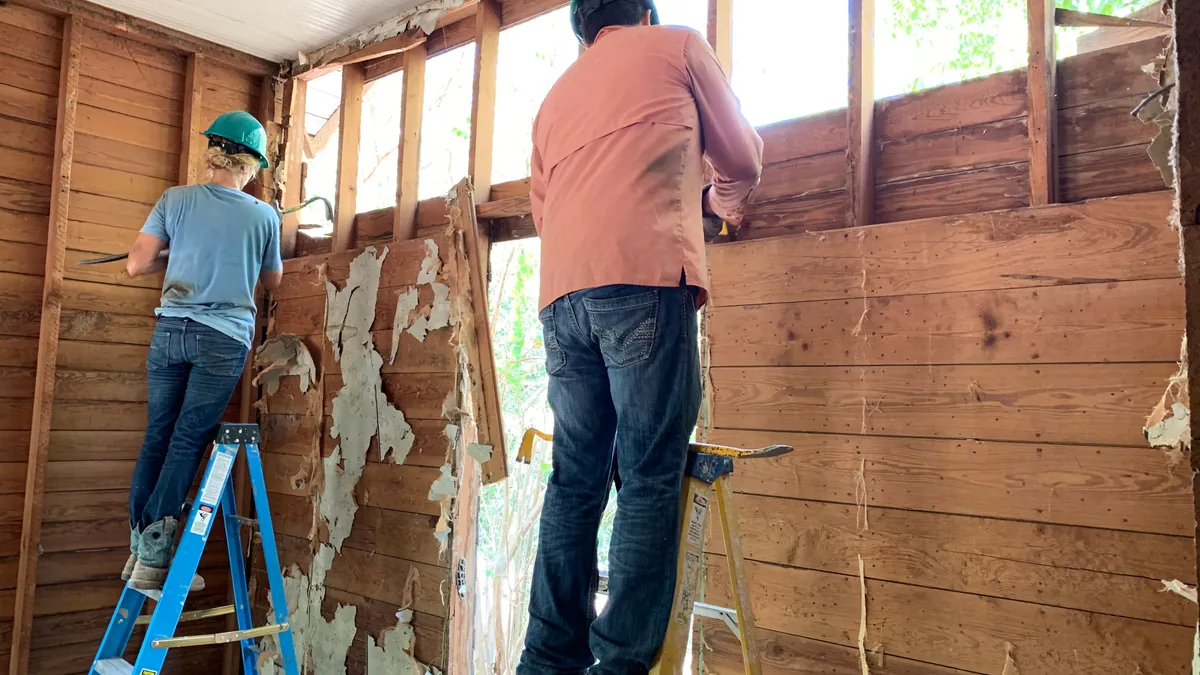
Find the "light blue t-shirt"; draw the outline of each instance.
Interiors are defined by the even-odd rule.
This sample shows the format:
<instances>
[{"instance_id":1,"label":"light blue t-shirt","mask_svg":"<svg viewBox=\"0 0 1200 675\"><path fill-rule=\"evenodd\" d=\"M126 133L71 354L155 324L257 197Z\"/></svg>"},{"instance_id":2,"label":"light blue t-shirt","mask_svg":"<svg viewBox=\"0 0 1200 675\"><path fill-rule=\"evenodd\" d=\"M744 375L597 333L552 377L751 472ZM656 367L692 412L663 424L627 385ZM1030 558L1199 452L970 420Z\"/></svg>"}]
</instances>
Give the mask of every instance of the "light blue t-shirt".
<instances>
[{"instance_id":1,"label":"light blue t-shirt","mask_svg":"<svg viewBox=\"0 0 1200 675\"><path fill-rule=\"evenodd\" d=\"M279 270L282 266L279 247L280 217L275 208L241 191L210 183L169 188L157 202L141 231L166 241L170 252L157 316L189 318L251 346L255 321L254 289L261 271Z\"/></svg>"}]
</instances>

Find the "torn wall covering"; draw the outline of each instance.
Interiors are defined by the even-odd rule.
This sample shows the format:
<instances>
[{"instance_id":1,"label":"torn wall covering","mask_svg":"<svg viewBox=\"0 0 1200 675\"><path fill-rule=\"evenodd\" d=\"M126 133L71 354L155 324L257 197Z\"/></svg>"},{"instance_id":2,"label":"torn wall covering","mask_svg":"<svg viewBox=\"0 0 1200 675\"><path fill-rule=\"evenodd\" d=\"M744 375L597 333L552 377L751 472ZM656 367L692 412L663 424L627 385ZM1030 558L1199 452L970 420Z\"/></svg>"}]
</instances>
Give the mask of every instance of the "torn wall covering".
<instances>
[{"instance_id":1,"label":"torn wall covering","mask_svg":"<svg viewBox=\"0 0 1200 675\"><path fill-rule=\"evenodd\" d=\"M386 20L328 46L311 53L300 52L296 60L300 65L327 63L359 50L368 45L403 34L411 30L421 29L426 35L433 33L439 20L448 11L462 5L466 0L427 0L396 17Z\"/></svg>"},{"instance_id":2,"label":"torn wall covering","mask_svg":"<svg viewBox=\"0 0 1200 675\"><path fill-rule=\"evenodd\" d=\"M316 547L306 576L301 563L285 569L285 591L296 642L297 657L305 674L344 675L350 650L363 648L364 640L356 641L358 608L340 605L330 619L321 613L327 574L337 566L343 545L349 537L363 496L359 487L367 462L371 438L378 438L380 460L403 465L414 445L415 435L403 412L386 397L382 376L384 357L377 351L370 332L379 308L397 302L388 364L395 364L401 331L424 342L431 332L456 327L471 305L455 295L457 265L442 266L436 241L421 241L422 260L416 286L387 289L380 298L381 277L390 249L367 248L350 262L346 281L341 287L326 278L323 335L328 344L327 352L340 366L342 385L333 398L329 435L337 444L321 464L323 477L312 481L313 536ZM458 488L454 457L464 457L468 437L463 432L464 380L470 365L455 333L449 335L458 374L444 402L446 460L439 477L422 497L438 503L441 514L435 532L443 557L449 540ZM419 675L438 672L420 663L413 655L412 611L402 612L398 623L377 637L365 635L367 674ZM266 343L257 360L265 370L259 377L270 388L278 388L278 377L288 373L313 380L315 368L307 367L312 358L297 337L283 335ZM278 672L278 642L271 636L261 642L260 670L265 673ZM445 256L455 261L464 255L452 243ZM423 286L433 300L422 307L419 301ZM309 406L312 415L322 406ZM320 387L312 394L321 399ZM401 248L400 257L411 251Z\"/></svg>"}]
</instances>

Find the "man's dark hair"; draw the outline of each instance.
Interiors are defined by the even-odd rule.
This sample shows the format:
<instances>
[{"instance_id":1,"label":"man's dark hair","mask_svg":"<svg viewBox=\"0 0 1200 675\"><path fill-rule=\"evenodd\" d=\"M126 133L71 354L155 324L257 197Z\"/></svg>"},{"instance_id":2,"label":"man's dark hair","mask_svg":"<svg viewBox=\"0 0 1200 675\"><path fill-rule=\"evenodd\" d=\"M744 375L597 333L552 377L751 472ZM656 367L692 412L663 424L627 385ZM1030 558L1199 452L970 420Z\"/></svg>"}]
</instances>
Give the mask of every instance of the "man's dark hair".
<instances>
[{"instance_id":1,"label":"man's dark hair","mask_svg":"<svg viewBox=\"0 0 1200 675\"><path fill-rule=\"evenodd\" d=\"M610 0L594 10L584 13L581 25L582 37L585 43L592 44L600 31L609 26L637 26L650 8L644 0ZM580 4L587 5L586 0Z\"/></svg>"}]
</instances>

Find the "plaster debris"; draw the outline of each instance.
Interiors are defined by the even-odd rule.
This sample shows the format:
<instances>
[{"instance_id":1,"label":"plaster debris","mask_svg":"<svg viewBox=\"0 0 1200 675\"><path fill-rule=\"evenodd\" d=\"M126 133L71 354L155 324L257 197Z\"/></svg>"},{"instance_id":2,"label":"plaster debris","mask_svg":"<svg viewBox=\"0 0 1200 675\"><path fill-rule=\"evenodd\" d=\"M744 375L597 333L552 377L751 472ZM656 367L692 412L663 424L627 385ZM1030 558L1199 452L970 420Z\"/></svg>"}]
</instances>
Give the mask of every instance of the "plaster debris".
<instances>
[{"instance_id":1,"label":"plaster debris","mask_svg":"<svg viewBox=\"0 0 1200 675\"><path fill-rule=\"evenodd\" d=\"M448 440L450 445L452 446L457 444L461 428L456 424L448 423L444 429L443 434Z\"/></svg>"},{"instance_id":2,"label":"plaster debris","mask_svg":"<svg viewBox=\"0 0 1200 675\"><path fill-rule=\"evenodd\" d=\"M870 671L867 658L866 642L867 634L867 598L865 584L865 578L864 563L861 554L858 557L860 589L860 624L857 639L857 644L860 660L861 675L870 675Z\"/></svg>"},{"instance_id":3,"label":"plaster debris","mask_svg":"<svg viewBox=\"0 0 1200 675\"><path fill-rule=\"evenodd\" d=\"M301 65L329 63L371 44L400 35L419 28L426 35L432 34L436 28L438 20L449 10L461 6L465 0L426 0L426 1L396 17L385 20L342 40L313 52L299 52L296 60Z\"/></svg>"},{"instance_id":4,"label":"plaster debris","mask_svg":"<svg viewBox=\"0 0 1200 675\"><path fill-rule=\"evenodd\" d=\"M380 272L387 250L377 260L374 247L369 247L353 261L345 288L339 290L331 283L327 283L327 318L339 323L325 327L335 357L341 364L343 385L333 400L333 422L330 428L331 437L341 441L324 461L325 481L318 502L319 513L328 523L330 544L338 551L350 532L358 506L354 496L354 490L362 476L371 439L378 434L382 461L392 452L392 462L400 464L405 461L414 441L414 435L402 412L391 404L382 390L381 371L383 360L370 339L370 328L374 319Z\"/></svg>"},{"instance_id":5,"label":"plaster debris","mask_svg":"<svg viewBox=\"0 0 1200 675\"><path fill-rule=\"evenodd\" d=\"M447 463L441 467L441 475L432 483L428 496L429 501L439 503L440 509L439 519L435 527L434 535L440 545L440 551L444 552L448 546L451 527L453 501L457 494L457 483L451 465Z\"/></svg>"},{"instance_id":6,"label":"plaster debris","mask_svg":"<svg viewBox=\"0 0 1200 675\"><path fill-rule=\"evenodd\" d=\"M486 464L491 458L493 451L493 446L484 444L472 443L467 445L466 454L475 459L482 464Z\"/></svg>"},{"instance_id":7,"label":"plaster debris","mask_svg":"<svg viewBox=\"0 0 1200 675\"><path fill-rule=\"evenodd\" d=\"M1167 387L1162 397L1147 419L1144 428L1145 437L1152 447L1166 449L1170 467L1173 468L1183 461L1183 450L1190 450L1191 435L1190 430L1190 403L1188 389L1186 338L1181 348L1180 362L1178 371L1169 378Z\"/></svg>"},{"instance_id":8,"label":"plaster debris","mask_svg":"<svg viewBox=\"0 0 1200 675\"><path fill-rule=\"evenodd\" d=\"M1014 657L1015 647L1011 642L1005 642L1005 661L1001 675L1019 675L1019 671Z\"/></svg>"},{"instance_id":9,"label":"plaster debris","mask_svg":"<svg viewBox=\"0 0 1200 675\"><path fill-rule=\"evenodd\" d=\"M421 264L421 268L417 278L417 284L433 284L436 280L442 266L436 242L430 239L425 239L424 244L427 253Z\"/></svg>"},{"instance_id":10,"label":"plaster debris","mask_svg":"<svg viewBox=\"0 0 1200 675\"><path fill-rule=\"evenodd\" d=\"M288 605L289 619L298 665L302 671L326 675L344 675L347 656L357 631L355 623L357 608L353 606L338 606L332 621L325 619L320 611L325 597L325 578L332 565L335 550L323 543L310 564L311 576L305 576L297 565L291 565L284 578L284 593ZM282 663L278 658L281 652L278 637L273 635L264 638L259 645L259 672L265 675L283 675Z\"/></svg>"},{"instance_id":11,"label":"plaster debris","mask_svg":"<svg viewBox=\"0 0 1200 675\"><path fill-rule=\"evenodd\" d=\"M295 375L300 378L300 391L305 394L317 377L316 365L307 347L300 336L289 334L283 334L266 341L258 347L255 354L254 365L261 369L253 381L254 385L264 384L268 395L273 395L278 391L280 379L284 376Z\"/></svg>"},{"instance_id":12,"label":"plaster debris","mask_svg":"<svg viewBox=\"0 0 1200 675\"><path fill-rule=\"evenodd\" d=\"M382 255L376 258L376 248L370 247L352 261L345 287L339 290L332 281L326 281L326 336L331 344L334 360L341 360L341 353L345 344L368 344L370 340L370 327L374 320L380 273L388 252L386 246Z\"/></svg>"},{"instance_id":13,"label":"plaster debris","mask_svg":"<svg viewBox=\"0 0 1200 675\"><path fill-rule=\"evenodd\" d=\"M428 496L429 501L439 501L444 498L454 496L457 489L455 477L452 473L452 467L448 464L441 466L439 478L435 480L431 486Z\"/></svg>"},{"instance_id":14,"label":"plaster debris","mask_svg":"<svg viewBox=\"0 0 1200 675\"><path fill-rule=\"evenodd\" d=\"M382 632L378 645L372 636L367 635L367 675L438 675L438 670L417 661L413 654L415 646L415 634L411 624L413 614L412 610L407 609L397 612L397 625Z\"/></svg>"},{"instance_id":15,"label":"plaster debris","mask_svg":"<svg viewBox=\"0 0 1200 675\"><path fill-rule=\"evenodd\" d=\"M392 329L392 343L389 364L394 364L402 332L409 327L412 313L417 307L419 300L418 290L414 287L410 287L405 291L398 294L397 306Z\"/></svg>"},{"instance_id":16,"label":"plaster debris","mask_svg":"<svg viewBox=\"0 0 1200 675\"><path fill-rule=\"evenodd\" d=\"M1177 106L1177 97L1173 91L1173 85L1176 81L1173 42L1154 61L1141 67L1142 72L1157 78L1160 88L1148 96L1134 111L1139 120L1146 124L1155 124L1158 128L1158 132L1147 148L1147 153L1162 177L1167 187L1174 187L1174 168L1171 157L1171 152L1174 141L1174 124Z\"/></svg>"},{"instance_id":17,"label":"plaster debris","mask_svg":"<svg viewBox=\"0 0 1200 675\"><path fill-rule=\"evenodd\" d=\"M1162 580L1163 588L1160 592L1169 592L1177 594L1189 600L1194 603L1198 603L1197 588L1186 584L1176 579L1170 581Z\"/></svg>"}]
</instances>

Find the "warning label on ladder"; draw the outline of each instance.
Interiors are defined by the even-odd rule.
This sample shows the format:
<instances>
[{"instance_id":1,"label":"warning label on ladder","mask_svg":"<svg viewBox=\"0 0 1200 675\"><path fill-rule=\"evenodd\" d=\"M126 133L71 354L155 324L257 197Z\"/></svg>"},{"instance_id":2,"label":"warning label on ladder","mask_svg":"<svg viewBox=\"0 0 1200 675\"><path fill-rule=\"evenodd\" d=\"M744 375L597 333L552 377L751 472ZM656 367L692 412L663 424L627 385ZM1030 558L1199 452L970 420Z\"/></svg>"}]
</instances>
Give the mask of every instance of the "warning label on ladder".
<instances>
[{"instance_id":1,"label":"warning label on ladder","mask_svg":"<svg viewBox=\"0 0 1200 675\"><path fill-rule=\"evenodd\" d=\"M212 465L208 479L202 488L200 502L215 505L220 501L221 493L234 461L234 455L220 451L215 451L212 460Z\"/></svg>"},{"instance_id":2,"label":"warning label on ladder","mask_svg":"<svg viewBox=\"0 0 1200 675\"><path fill-rule=\"evenodd\" d=\"M708 503L706 498L699 494L694 494L687 525L686 538L687 544L694 547L700 547L703 543Z\"/></svg>"}]
</instances>

